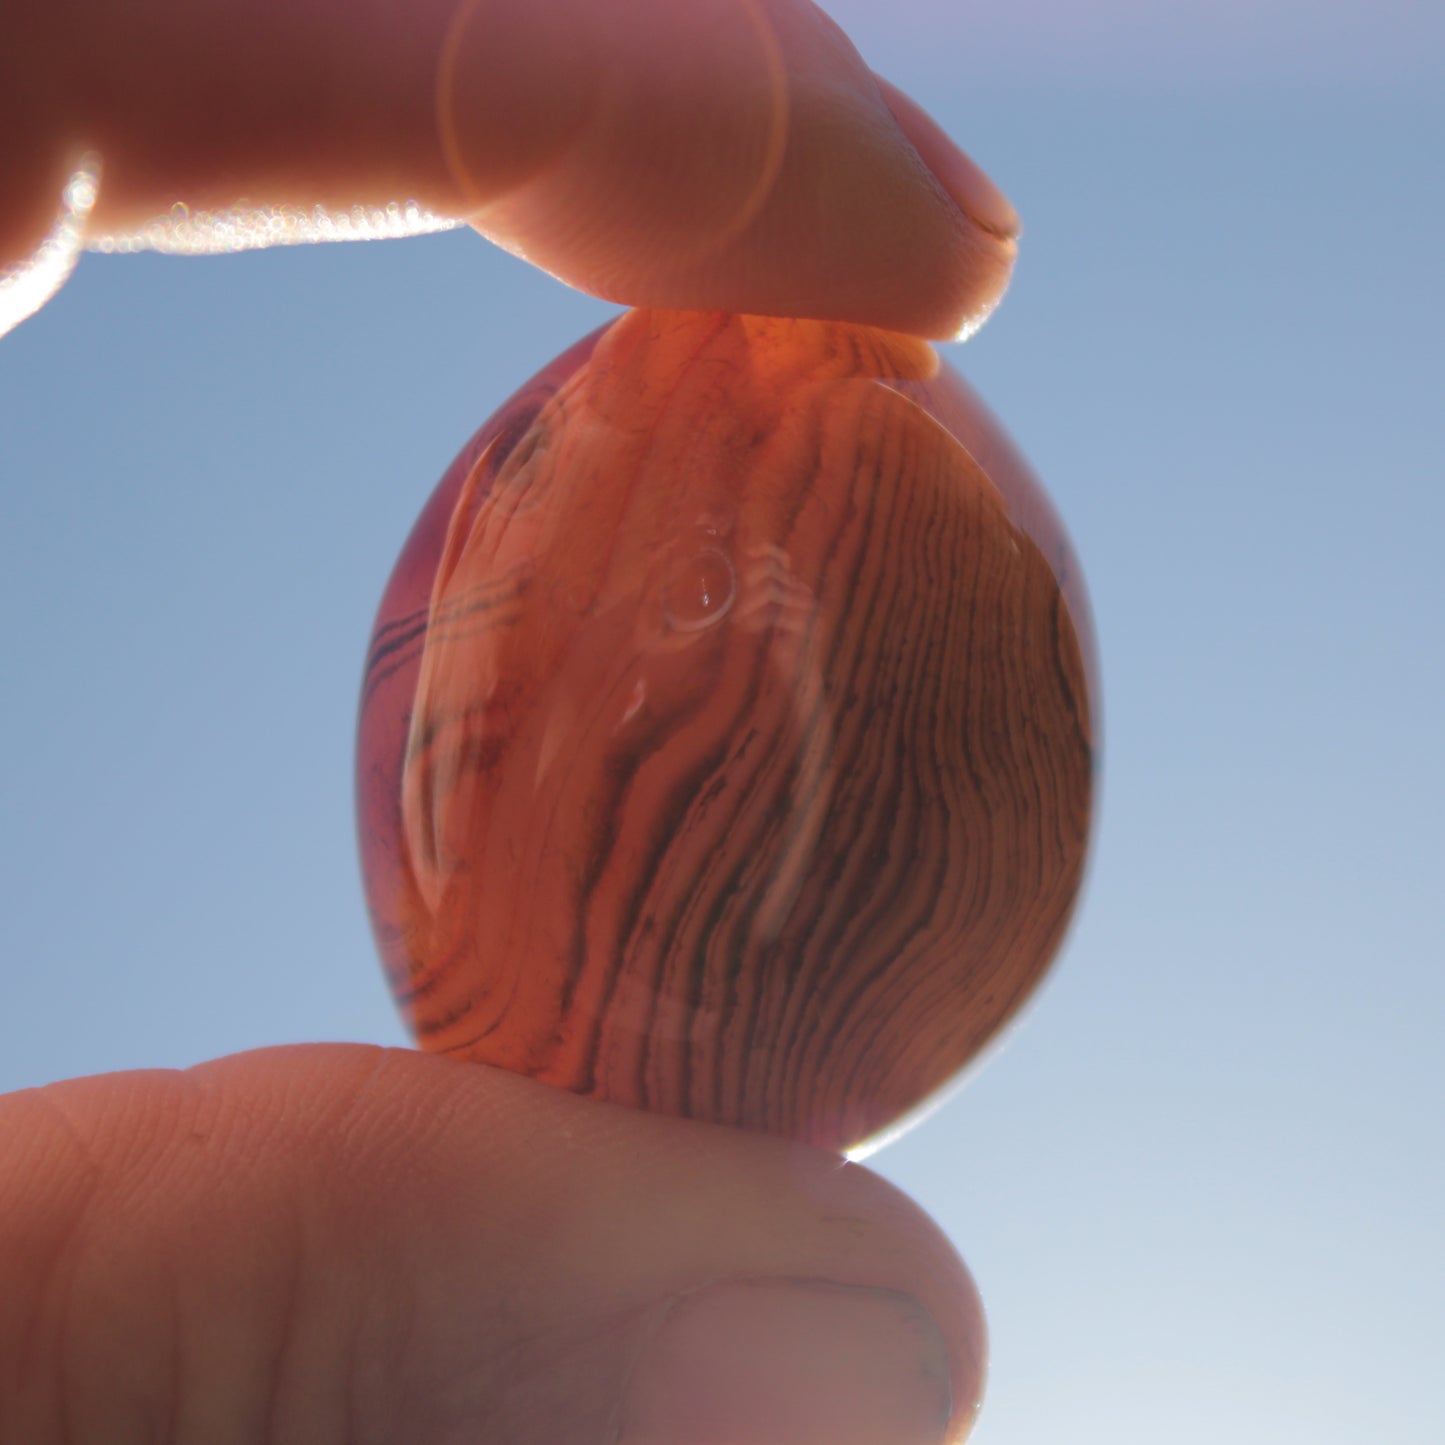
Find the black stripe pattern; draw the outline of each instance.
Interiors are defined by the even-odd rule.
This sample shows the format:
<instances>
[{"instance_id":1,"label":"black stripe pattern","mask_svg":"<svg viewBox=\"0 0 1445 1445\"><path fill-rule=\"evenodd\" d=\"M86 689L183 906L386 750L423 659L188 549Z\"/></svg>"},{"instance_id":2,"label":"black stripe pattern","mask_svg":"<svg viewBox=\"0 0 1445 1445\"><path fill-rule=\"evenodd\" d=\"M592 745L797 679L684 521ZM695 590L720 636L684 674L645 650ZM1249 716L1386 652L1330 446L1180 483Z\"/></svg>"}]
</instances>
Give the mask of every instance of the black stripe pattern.
<instances>
[{"instance_id":1,"label":"black stripe pattern","mask_svg":"<svg viewBox=\"0 0 1445 1445\"><path fill-rule=\"evenodd\" d=\"M423 1046L502 1065L595 1097L850 1148L889 1129L937 1094L1020 1007L1058 948L1082 874L1091 804L1093 645L1077 565L1047 499L971 393L922 343L854 327L718 315L633 312L537 380L477 436L434 496L393 575L369 652L358 747L359 809L368 900L392 984Z\"/></svg>"}]
</instances>

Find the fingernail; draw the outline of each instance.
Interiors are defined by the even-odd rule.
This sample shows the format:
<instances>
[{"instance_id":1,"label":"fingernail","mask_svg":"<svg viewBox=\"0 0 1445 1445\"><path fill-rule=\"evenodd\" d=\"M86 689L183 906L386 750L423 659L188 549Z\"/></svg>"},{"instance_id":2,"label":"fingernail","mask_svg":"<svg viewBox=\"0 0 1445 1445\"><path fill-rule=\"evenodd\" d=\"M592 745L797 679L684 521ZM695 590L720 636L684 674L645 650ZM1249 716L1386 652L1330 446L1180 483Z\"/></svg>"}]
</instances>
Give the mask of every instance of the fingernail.
<instances>
[{"instance_id":1,"label":"fingernail","mask_svg":"<svg viewBox=\"0 0 1445 1445\"><path fill-rule=\"evenodd\" d=\"M1020 217L1007 198L977 164L955 144L926 111L908 96L881 77L875 77L883 97L899 126L924 163L962 211L983 229L1005 240L1016 239L1020 229Z\"/></svg>"},{"instance_id":2,"label":"fingernail","mask_svg":"<svg viewBox=\"0 0 1445 1445\"><path fill-rule=\"evenodd\" d=\"M945 1344L933 1317L914 1297L894 1291L811 1280L767 1280L720 1283L670 1302L629 1381L620 1416L618 1445L942 1445L952 1404Z\"/></svg>"}]
</instances>

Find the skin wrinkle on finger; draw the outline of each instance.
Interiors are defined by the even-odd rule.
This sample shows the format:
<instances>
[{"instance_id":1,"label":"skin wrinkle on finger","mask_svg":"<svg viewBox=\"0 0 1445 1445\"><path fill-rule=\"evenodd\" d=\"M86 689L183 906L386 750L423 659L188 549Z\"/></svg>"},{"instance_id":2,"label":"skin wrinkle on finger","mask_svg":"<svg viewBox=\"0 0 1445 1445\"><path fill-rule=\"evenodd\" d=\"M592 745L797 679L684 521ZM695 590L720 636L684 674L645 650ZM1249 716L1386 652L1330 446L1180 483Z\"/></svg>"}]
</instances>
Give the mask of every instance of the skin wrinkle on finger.
<instances>
[{"instance_id":1,"label":"skin wrinkle on finger","mask_svg":"<svg viewBox=\"0 0 1445 1445\"><path fill-rule=\"evenodd\" d=\"M217 1294L216 1260L236 1245L216 1233L238 1190L244 1198L256 1149L244 1147L245 1120L182 1072L149 1071L50 1086L49 1116L66 1120L67 1134L79 1140L99 1183L91 1206L63 1241L64 1277L57 1286L35 1281L29 1293L48 1318L49 1362L32 1361L30 1380L55 1380L53 1416L62 1422L64 1439L149 1439L169 1421L175 1432L155 1437L220 1441L211 1400L218 1358L230 1362L221 1370L267 1379L265 1360L248 1359L244 1345L267 1334L245 1303L255 1304L256 1285L308 1253L285 1245L286 1231L276 1227L274 1210L250 1211L251 1222L268 1247L259 1262L236 1258L232 1284ZM0 1414L0 1438L49 1438L29 1429L11 1437ZM222 1343L229 1333L239 1350L227 1350ZM54 1210L42 1214L53 1228ZM101 1089L105 1107L94 1108Z\"/></svg>"},{"instance_id":2,"label":"skin wrinkle on finger","mask_svg":"<svg viewBox=\"0 0 1445 1445\"><path fill-rule=\"evenodd\" d=\"M11 1368L12 1390L0 1393L0 1439L12 1438L8 1430L27 1401L34 1408L18 1417L23 1428L13 1438L29 1438L35 1421L48 1417L58 1422L64 1439L83 1439L85 1426L77 1407L76 1383L85 1379L85 1368L75 1360L75 1342L94 1321L84 1302L82 1283L98 1237L103 1238L109 1210L105 1187L110 1170L92 1129L61 1097L61 1088L27 1090L5 1101L4 1132L8 1145L28 1166L21 1175L0 1175L0 1218L5 1224L5 1298L11 1307L28 1305L22 1322L0 1307L0 1356ZM116 1401L116 1423L122 1423L133 1402L121 1396ZM32 1398L37 1380L49 1385L41 1399ZM23 1196L28 1191L37 1196L29 1209Z\"/></svg>"},{"instance_id":3,"label":"skin wrinkle on finger","mask_svg":"<svg viewBox=\"0 0 1445 1445\"><path fill-rule=\"evenodd\" d=\"M365 1310L362 1300L377 1287L370 1271L358 1278L340 1263L356 1246L355 1212L333 1199L333 1161L347 1156L326 1125L350 1106L351 1092L344 1089L334 1102L317 1090L309 1117L299 1079L275 1093L275 1112L208 1077L203 1067L185 1073L214 1107L221 1125L208 1132L204 1154L213 1166L172 1180L155 1229L178 1242L163 1258L180 1290L181 1384L168 1396L179 1423L176 1438L199 1441L238 1440L295 1438L326 1445L363 1439L350 1426L363 1401L371 1404L370 1419L384 1418L374 1403L375 1361L385 1350L358 1342L369 1326L384 1335L392 1322L387 1310ZM239 1416L249 1422L243 1430L233 1424Z\"/></svg>"},{"instance_id":4,"label":"skin wrinkle on finger","mask_svg":"<svg viewBox=\"0 0 1445 1445\"><path fill-rule=\"evenodd\" d=\"M199 1065L186 1072L207 1091L240 1101L238 1133L251 1139L264 1167L269 1150L301 1155L306 1187L296 1202L296 1242L287 1299L274 1309L283 1329L271 1357L266 1437L322 1441L327 1418L343 1419L333 1438L342 1445L372 1437L361 1432L362 1421L373 1427L391 1413L377 1396L380 1376L376 1364L403 1353L416 1313L396 1251L365 1248L382 1223L372 1202L392 1190L413 1189L425 1195L428 1175L408 1163L455 1111L449 1100L432 1110L398 1106L388 1082L396 1066L397 1052L369 1045L348 1048L348 1069L338 1077L310 1067L278 1072L280 1087L255 1096L236 1091L230 1059ZM346 1308L337 1310L324 1302L338 1293L313 1266L339 1252L343 1241L369 1261L360 1288ZM302 1317L318 1318L336 1341L336 1364L329 1372L310 1363ZM330 1380L336 1403L330 1411L306 1400L318 1378Z\"/></svg>"},{"instance_id":5,"label":"skin wrinkle on finger","mask_svg":"<svg viewBox=\"0 0 1445 1445\"><path fill-rule=\"evenodd\" d=\"M64 1315L53 1307L69 1295L67 1276L73 1266L76 1238L94 1196L100 1175L89 1147L65 1111L56 1108L39 1088L15 1097L19 1109L40 1115L41 1145L24 1187L43 1189L44 1204L14 1242L18 1266L5 1272L7 1288L0 1296L0 1341L18 1340L18 1348L0 1351L0 1439L5 1438L6 1400L22 1398L25 1382L45 1378L44 1357L56 1338L64 1339ZM11 1221L19 1212L16 1182L0 1171L0 1221ZM40 1405L57 1413L62 1407L61 1381L56 1378L51 1400ZM66 1155L83 1161L80 1170L66 1170L64 1160Z\"/></svg>"}]
</instances>

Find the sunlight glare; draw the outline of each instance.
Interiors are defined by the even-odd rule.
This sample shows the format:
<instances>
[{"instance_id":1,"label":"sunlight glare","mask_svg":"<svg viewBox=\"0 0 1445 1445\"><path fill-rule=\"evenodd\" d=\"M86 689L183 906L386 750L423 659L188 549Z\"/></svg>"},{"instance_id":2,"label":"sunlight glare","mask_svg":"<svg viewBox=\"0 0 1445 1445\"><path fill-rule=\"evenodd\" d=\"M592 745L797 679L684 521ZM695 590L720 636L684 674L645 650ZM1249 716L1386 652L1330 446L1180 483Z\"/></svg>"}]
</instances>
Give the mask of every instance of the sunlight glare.
<instances>
[{"instance_id":1,"label":"sunlight glare","mask_svg":"<svg viewBox=\"0 0 1445 1445\"><path fill-rule=\"evenodd\" d=\"M88 155L81 159L62 192L59 214L50 232L28 261L0 272L0 337L36 312L60 289L74 268L83 247L85 223L97 197L100 168L98 156Z\"/></svg>"},{"instance_id":2,"label":"sunlight glare","mask_svg":"<svg viewBox=\"0 0 1445 1445\"><path fill-rule=\"evenodd\" d=\"M440 216L412 200L375 207L356 206L340 212L319 206L308 209L279 206L255 207L240 206L218 210L193 210L182 202L133 232L92 237L86 243L86 249L111 255L147 251L186 255L220 254L275 246L340 241L402 238L453 229L463 224L456 219Z\"/></svg>"}]
</instances>

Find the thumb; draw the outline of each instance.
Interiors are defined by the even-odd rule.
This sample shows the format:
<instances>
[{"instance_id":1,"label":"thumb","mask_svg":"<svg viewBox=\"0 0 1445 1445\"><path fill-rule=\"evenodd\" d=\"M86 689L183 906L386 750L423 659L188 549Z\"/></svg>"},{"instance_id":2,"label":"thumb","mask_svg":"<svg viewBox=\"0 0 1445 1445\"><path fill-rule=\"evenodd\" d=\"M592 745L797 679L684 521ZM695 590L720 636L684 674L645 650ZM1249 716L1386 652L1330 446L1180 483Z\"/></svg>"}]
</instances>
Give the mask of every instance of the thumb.
<instances>
[{"instance_id":1,"label":"thumb","mask_svg":"<svg viewBox=\"0 0 1445 1445\"><path fill-rule=\"evenodd\" d=\"M0 1440L50 1441L315 1442L679 1445L898 1445L961 1439L972 1421L981 1388L982 1319L969 1278L943 1237L909 1202L865 1169L790 1142L588 1102L479 1065L354 1046L312 1046L239 1055L183 1073L135 1073L79 1080L0 1099L0 1275Z\"/></svg>"}]
</instances>

